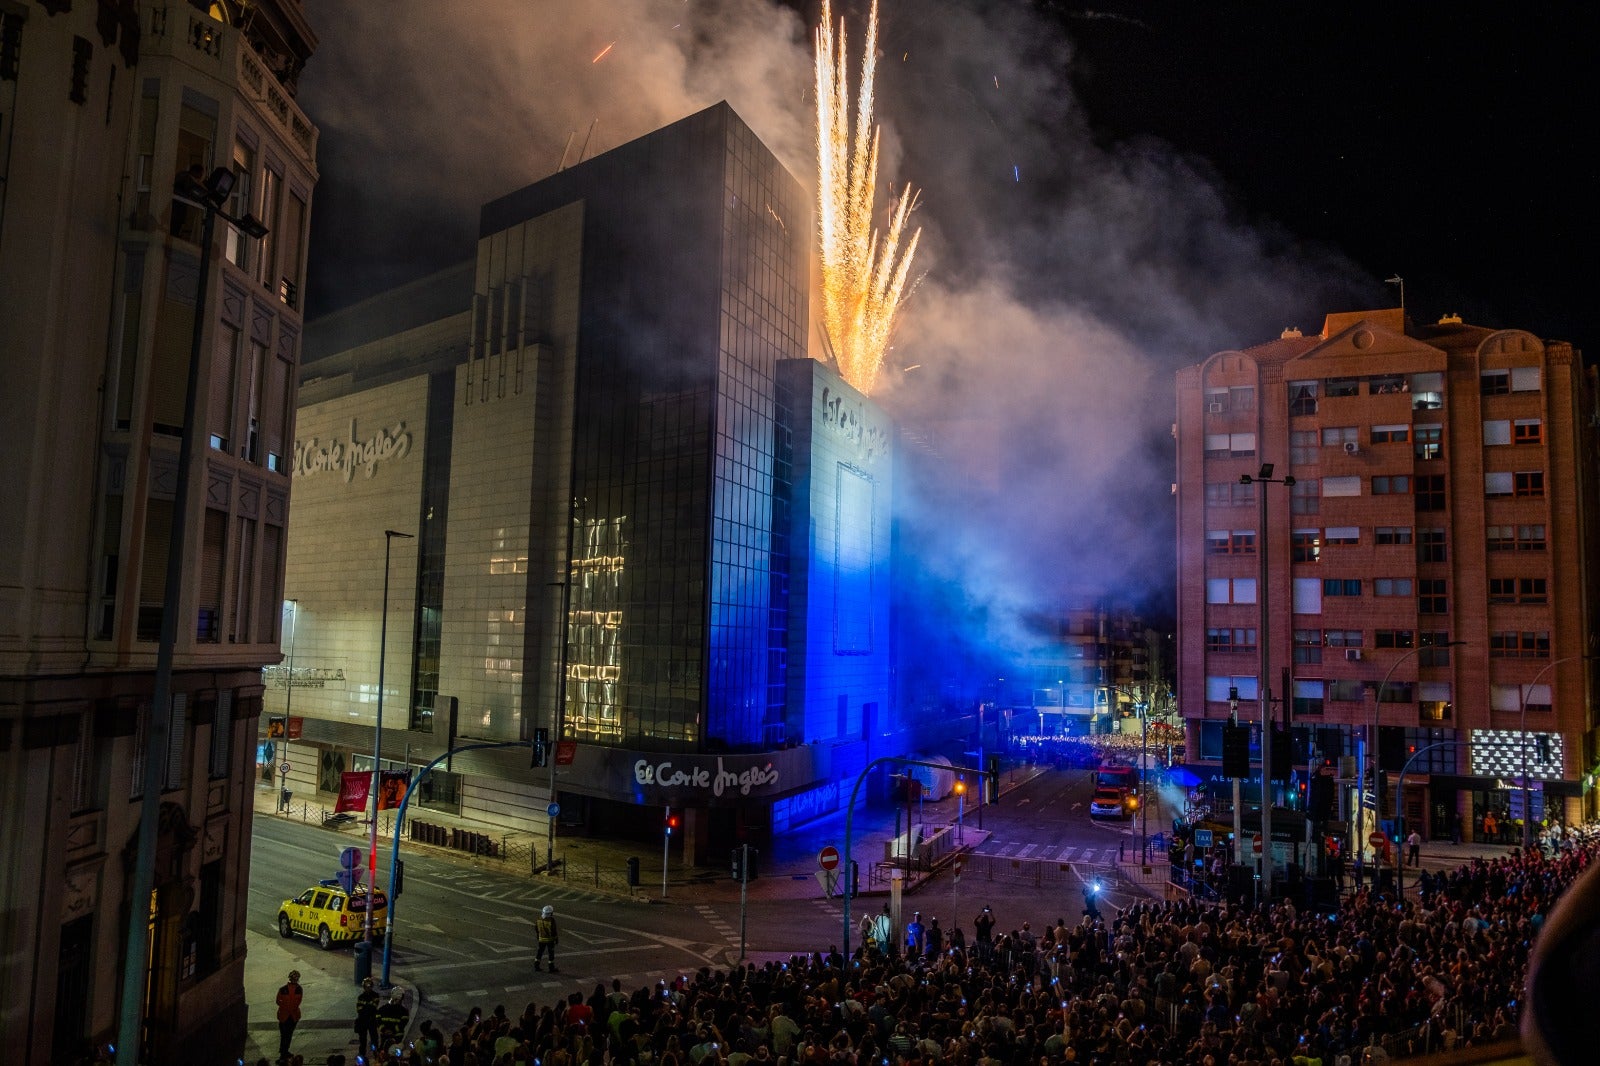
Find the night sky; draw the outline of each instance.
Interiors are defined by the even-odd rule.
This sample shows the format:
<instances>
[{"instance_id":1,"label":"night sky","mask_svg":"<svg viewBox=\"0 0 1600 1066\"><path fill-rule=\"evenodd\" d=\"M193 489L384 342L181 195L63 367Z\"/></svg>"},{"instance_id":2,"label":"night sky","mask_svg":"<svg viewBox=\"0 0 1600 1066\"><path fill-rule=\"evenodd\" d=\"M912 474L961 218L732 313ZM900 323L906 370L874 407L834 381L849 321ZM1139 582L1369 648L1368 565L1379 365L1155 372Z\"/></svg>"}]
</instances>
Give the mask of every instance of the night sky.
<instances>
[{"instance_id":1,"label":"night sky","mask_svg":"<svg viewBox=\"0 0 1600 1066\"><path fill-rule=\"evenodd\" d=\"M1048 0L882 0L875 115L884 132L880 188L920 188L918 274L877 398L903 426L937 425L948 469L903 495L901 523L927 541L917 560L998 646L1029 640L1027 618L1088 586L1163 610L1172 595L1172 373L1219 350L1264 343L1289 326L1315 333L1327 313L1397 305L1390 275L1404 276L1407 310L1421 323L1459 312L1467 321L1600 347L1594 296L1596 212L1583 115L1596 15L1588 5L1273 3L1071 4ZM812 34L821 0L480 0L466 19L454 4L320 0L308 8L321 40L301 84L300 102L321 130L308 305L310 317L473 257L481 204L553 173L565 152L595 155L725 98L803 184L815 175ZM837 0L852 50L860 49L866 0Z\"/></svg>"}]
</instances>

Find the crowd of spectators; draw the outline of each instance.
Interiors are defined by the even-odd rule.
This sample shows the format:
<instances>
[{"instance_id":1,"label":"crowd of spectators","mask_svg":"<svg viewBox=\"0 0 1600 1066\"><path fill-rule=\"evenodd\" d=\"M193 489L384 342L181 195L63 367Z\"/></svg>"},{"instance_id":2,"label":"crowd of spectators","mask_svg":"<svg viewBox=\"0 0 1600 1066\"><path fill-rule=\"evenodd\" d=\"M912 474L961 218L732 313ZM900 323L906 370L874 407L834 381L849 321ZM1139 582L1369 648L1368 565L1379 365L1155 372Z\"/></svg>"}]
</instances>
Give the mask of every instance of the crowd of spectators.
<instances>
[{"instance_id":1,"label":"crowd of spectators","mask_svg":"<svg viewBox=\"0 0 1600 1066\"><path fill-rule=\"evenodd\" d=\"M473 1011L464 1025L448 1035L425 1023L399 1061L457 1066L750 1066L1051 1066L1056 1063L1273 1064L1308 1066L1377 1060L1380 1041L1396 1053L1490 1043L1515 1036L1530 947L1556 898L1600 854L1600 834L1569 833L1550 847L1493 860L1477 859L1434 876L1406 898L1360 888L1330 915L1281 901L1259 906L1152 901L1039 926L1017 916L979 915L970 937L958 922L921 950L858 948L849 958L836 950L717 972L709 968L649 987L626 989L616 980L550 1003L531 1002L518 1014Z\"/></svg>"}]
</instances>

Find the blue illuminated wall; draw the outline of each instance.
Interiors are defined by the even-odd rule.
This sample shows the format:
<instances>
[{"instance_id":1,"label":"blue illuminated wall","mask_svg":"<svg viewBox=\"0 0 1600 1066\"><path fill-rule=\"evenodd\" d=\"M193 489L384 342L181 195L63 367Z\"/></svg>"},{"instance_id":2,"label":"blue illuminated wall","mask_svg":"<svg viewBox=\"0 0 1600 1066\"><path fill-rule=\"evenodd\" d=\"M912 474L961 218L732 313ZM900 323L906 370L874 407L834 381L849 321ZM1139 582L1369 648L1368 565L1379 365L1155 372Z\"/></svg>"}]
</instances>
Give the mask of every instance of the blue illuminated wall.
<instances>
[{"instance_id":1,"label":"blue illuminated wall","mask_svg":"<svg viewBox=\"0 0 1600 1066\"><path fill-rule=\"evenodd\" d=\"M890 752L870 749L871 741L891 732L890 564L890 512L893 466L891 422L881 410L825 365L811 360L789 360L778 365L781 406L788 409L792 447L788 631L787 722L789 737L807 742L868 742L871 756Z\"/></svg>"}]
</instances>

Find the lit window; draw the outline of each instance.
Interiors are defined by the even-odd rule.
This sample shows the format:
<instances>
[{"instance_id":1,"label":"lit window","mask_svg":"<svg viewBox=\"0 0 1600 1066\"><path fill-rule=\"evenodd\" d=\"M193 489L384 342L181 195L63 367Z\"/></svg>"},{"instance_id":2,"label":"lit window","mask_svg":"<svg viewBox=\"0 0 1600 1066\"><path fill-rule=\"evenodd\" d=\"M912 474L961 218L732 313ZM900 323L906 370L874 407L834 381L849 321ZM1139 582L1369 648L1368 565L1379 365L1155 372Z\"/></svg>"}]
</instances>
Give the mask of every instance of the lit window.
<instances>
[{"instance_id":1,"label":"lit window","mask_svg":"<svg viewBox=\"0 0 1600 1066\"><path fill-rule=\"evenodd\" d=\"M1418 460L1434 460L1442 457L1442 425L1430 424L1419 424L1414 427L1415 438L1414 455Z\"/></svg>"},{"instance_id":2,"label":"lit window","mask_svg":"<svg viewBox=\"0 0 1600 1066\"><path fill-rule=\"evenodd\" d=\"M1291 545L1292 561L1298 563L1314 563L1318 561L1320 554L1320 532L1314 529L1306 530L1292 530L1291 537Z\"/></svg>"}]
</instances>

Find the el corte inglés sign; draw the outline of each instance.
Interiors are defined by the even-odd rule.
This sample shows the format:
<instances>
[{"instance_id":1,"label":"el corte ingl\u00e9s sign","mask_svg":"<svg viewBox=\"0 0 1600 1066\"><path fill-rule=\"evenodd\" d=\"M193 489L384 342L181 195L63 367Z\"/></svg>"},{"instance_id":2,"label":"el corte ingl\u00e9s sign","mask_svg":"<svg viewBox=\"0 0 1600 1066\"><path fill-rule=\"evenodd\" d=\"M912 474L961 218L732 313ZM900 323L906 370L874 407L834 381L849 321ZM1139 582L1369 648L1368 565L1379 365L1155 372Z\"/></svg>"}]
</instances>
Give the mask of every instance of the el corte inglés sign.
<instances>
[{"instance_id":1,"label":"el corte ingl\u00e9s sign","mask_svg":"<svg viewBox=\"0 0 1600 1066\"><path fill-rule=\"evenodd\" d=\"M397 421L392 427L385 427L363 440L358 434L356 420L351 418L348 439L323 441L316 437L295 441L293 473L295 477L306 477L325 472L340 471L346 482L350 482L359 468L367 478L373 477L380 462L404 458L411 450L412 436L404 420Z\"/></svg>"}]
</instances>

